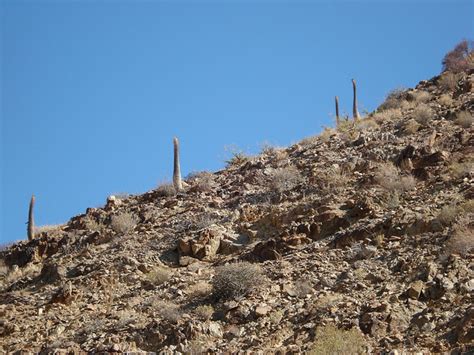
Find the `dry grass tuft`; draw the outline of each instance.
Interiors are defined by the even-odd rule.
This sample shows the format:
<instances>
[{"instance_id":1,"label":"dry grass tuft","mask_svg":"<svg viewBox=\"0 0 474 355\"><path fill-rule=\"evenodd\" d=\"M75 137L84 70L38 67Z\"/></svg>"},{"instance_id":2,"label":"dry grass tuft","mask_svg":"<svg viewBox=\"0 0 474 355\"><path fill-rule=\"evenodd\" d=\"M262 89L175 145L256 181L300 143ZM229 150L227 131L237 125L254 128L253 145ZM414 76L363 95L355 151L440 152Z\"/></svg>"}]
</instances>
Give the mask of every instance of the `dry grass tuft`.
<instances>
[{"instance_id":1,"label":"dry grass tuft","mask_svg":"<svg viewBox=\"0 0 474 355\"><path fill-rule=\"evenodd\" d=\"M281 193L285 191L291 190L304 181L303 177L297 168L293 166L283 168L275 169L271 174L269 178L270 179L269 188L274 191Z\"/></svg>"},{"instance_id":2,"label":"dry grass tuft","mask_svg":"<svg viewBox=\"0 0 474 355\"><path fill-rule=\"evenodd\" d=\"M209 320L212 316L214 313L214 307L213 309L212 305L200 305L194 309L194 313L195 313L197 317L203 321Z\"/></svg>"},{"instance_id":3,"label":"dry grass tuft","mask_svg":"<svg viewBox=\"0 0 474 355\"><path fill-rule=\"evenodd\" d=\"M172 276L172 271L167 268L163 267L157 267L151 271L147 274L146 275L147 280L154 285L157 286L169 281Z\"/></svg>"},{"instance_id":4,"label":"dry grass tuft","mask_svg":"<svg viewBox=\"0 0 474 355\"><path fill-rule=\"evenodd\" d=\"M448 107L452 105L454 100L453 99L451 95L448 94L444 94L440 96L437 101L442 106L448 106Z\"/></svg>"},{"instance_id":5,"label":"dry grass tuft","mask_svg":"<svg viewBox=\"0 0 474 355\"><path fill-rule=\"evenodd\" d=\"M447 249L450 253L454 253L466 256L474 251L474 214L470 213L460 218L453 226L452 234L450 238L447 243Z\"/></svg>"},{"instance_id":6,"label":"dry grass tuft","mask_svg":"<svg viewBox=\"0 0 474 355\"><path fill-rule=\"evenodd\" d=\"M157 195L160 197L168 197L175 196L177 193L172 183L168 182L160 182L156 190Z\"/></svg>"},{"instance_id":7,"label":"dry grass tuft","mask_svg":"<svg viewBox=\"0 0 474 355\"><path fill-rule=\"evenodd\" d=\"M406 89L402 88L398 88L389 92L385 99L385 101L379 106L378 111L384 111L390 109L394 109L401 108L401 105L402 101L406 100Z\"/></svg>"},{"instance_id":8,"label":"dry grass tuft","mask_svg":"<svg viewBox=\"0 0 474 355\"><path fill-rule=\"evenodd\" d=\"M308 354L317 355L350 354L365 353L366 342L364 336L357 330L353 328L347 331L339 329L334 325L327 325L316 330L316 341L315 341L312 349Z\"/></svg>"},{"instance_id":9,"label":"dry grass tuft","mask_svg":"<svg viewBox=\"0 0 474 355\"><path fill-rule=\"evenodd\" d=\"M470 128L472 125L473 121L473 117L471 113L467 111L460 111L456 116L455 123L460 126L464 128Z\"/></svg>"},{"instance_id":10,"label":"dry grass tuft","mask_svg":"<svg viewBox=\"0 0 474 355\"><path fill-rule=\"evenodd\" d=\"M207 172L202 172L195 173L188 175L187 180L189 182L193 185L192 189L195 191L200 192L211 192L216 186L216 184L214 174Z\"/></svg>"},{"instance_id":11,"label":"dry grass tuft","mask_svg":"<svg viewBox=\"0 0 474 355\"><path fill-rule=\"evenodd\" d=\"M154 307L161 318L171 323L177 323L181 317L182 314L180 308L175 304L171 302L167 301L157 301L154 303Z\"/></svg>"},{"instance_id":12,"label":"dry grass tuft","mask_svg":"<svg viewBox=\"0 0 474 355\"><path fill-rule=\"evenodd\" d=\"M200 281L190 286L186 289L186 293L187 293L189 298L191 299L204 298L210 295L212 291L212 285L209 283L205 281Z\"/></svg>"},{"instance_id":13,"label":"dry grass tuft","mask_svg":"<svg viewBox=\"0 0 474 355\"><path fill-rule=\"evenodd\" d=\"M412 114L414 120L420 124L422 125L426 125L432 120L433 116L433 111L428 105L424 104L419 104L414 110Z\"/></svg>"},{"instance_id":14,"label":"dry grass tuft","mask_svg":"<svg viewBox=\"0 0 474 355\"><path fill-rule=\"evenodd\" d=\"M380 123L388 121L397 121L401 119L402 117L402 112L400 108L390 108L392 109L388 109L375 113L373 116L374 121Z\"/></svg>"},{"instance_id":15,"label":"dry grass tuft","mask_svg":"<svg viewBox=\"0 0 474 355\"><path fill-rule=\"evenodd\" d=\"M416 91L411 93L412 96L414 101L418 103L424 103L428 102L431 98L431 96L429 92L423 91Z\"/></svg>"},{"instance_id":16,"label":"dry grass tuft","mask_svg":"<svg viewBox=\"0 0 474 355\"><path fill-rule=\"evenodd\" d=\"M246 262L240 262L224 265L216 268L216 274L212 280L213 294L220 299L239 299L257 290L263 283L265 279L261 267L257 264L253 264Z\"/></svg>"},{"instance_id":17,"label":"dry grass tuft","mask_svg":"<svg viewBox=\"0 0 474 355\"><path fill-rule=\"evenodd\" d=\"M462 75L458 73L446 72L441 75L441 76L438 81L438 85L443 89L447 91L454 91L456 88L458 82L462 77Z\"/></svg>"},{"instance_id":18,"label":"dry grass tuft","mask_svg":"<svg viewBox=\"0 0 474 355\"><path fill-rule=\"evenodd\" d=\"M399 170L396 166L391 163L384 163L379 166L375 175L375 182L390 193L400 193L411 190L416 186L416 181L412 175L405 176L401 176Z\"/></svg>"},{"instance_id":19,"label":"dry grass tuft","mask_svg":"<svg viewBox=\"0 0 474 355\"><path fill-rule=\"evenodd\" d=\"M110 226L115 232L121 234L125 234L129 233L134 230L138 222L138 218L132 214L127 212L116 215L112 217Z\"/></svg>"}]
</instances>

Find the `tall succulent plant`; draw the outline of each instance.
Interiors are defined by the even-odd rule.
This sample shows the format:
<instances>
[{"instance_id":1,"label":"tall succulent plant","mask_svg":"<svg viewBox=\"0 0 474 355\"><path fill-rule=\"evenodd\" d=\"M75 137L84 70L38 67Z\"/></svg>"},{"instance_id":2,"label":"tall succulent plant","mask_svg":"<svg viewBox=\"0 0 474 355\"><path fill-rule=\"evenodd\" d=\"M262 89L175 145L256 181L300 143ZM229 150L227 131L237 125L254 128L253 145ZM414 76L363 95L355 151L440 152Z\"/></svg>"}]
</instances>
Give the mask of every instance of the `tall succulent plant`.
<instances>
[{"instance_id":1,"label":"tall succulent plant","mask_svg":"<svg viewBox=\"0 0 474 355\"><path fill-rule=\"evenodd\" d=\"M174 149L174 162L173 181L173 185L177 192L182 191L183 188L182 185L180 168L179 153L179 143L178 138L174 137L173 141Z\"/></svg>"},{"instance_id":2,"label":"tall succulent plant","mask_svg":"<svg viewBox=\"0 0 474 355\"><path fill-rule=\"evenodd\" d=\"M30 200L28 217L27 230L28 240L30 240L30 241L34 239L34 209L35 197L33 194Z\"/></svg>"},{"instance_id":3,"label":"tall succulent plant","mask_svg":"<svg viewBox=\"0 0 474 355\"><path fill-rule=\"evenodd\" d=\"M335 96L335 102L336 118L336 127L338 127L340 123L339 108L339 101L338 96Z\"/></svg>"},{"instance_id":4,"label":"tall succulent plant","mask_svg":"<svg viewBox=\"0 0 474 355\"><path fill-rule=\"evenodd\" d=\"M357 92L356 83L354 79L352 79L353 91L353 116L354 120L358 120L360 117L357 106Z\"/></svg>"}]
</instances>

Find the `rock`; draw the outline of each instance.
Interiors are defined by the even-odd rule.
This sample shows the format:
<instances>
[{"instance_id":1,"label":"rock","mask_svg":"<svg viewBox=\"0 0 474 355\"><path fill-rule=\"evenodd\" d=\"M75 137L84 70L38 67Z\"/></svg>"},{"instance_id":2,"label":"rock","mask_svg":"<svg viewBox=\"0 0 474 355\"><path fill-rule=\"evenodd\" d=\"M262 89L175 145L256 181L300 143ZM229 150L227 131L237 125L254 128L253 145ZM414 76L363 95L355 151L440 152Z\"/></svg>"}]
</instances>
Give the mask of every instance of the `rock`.
<instances>
[{"instance_id":1,"label":"rock","mask_svg":"<svg viewBox=\"0 0 474 355\"><path fill-rule=\"evenodd\" d=\"M470 293L474 292L474 279L471 279L462 285L462 288L465 292Z\"/></svg>"},{"instance_id":2,"label":"rock","mask_svg":"<svg viewBox=\"0 0 474 355\"><path fill-rule=\"evenodd\" d=\"M260 305L255 308L255 314L257 317L261 317L265 316L271 311L271 307L264 305Z\"/></svg>"},{"instance_id":3,"label":"rock","mask_svg":"<svg viewBox=\"0 0 474 355\"><path fill-rule=\"evenodd\" d=\"M41 270L40 277L41 280L46 283L53 283L60 280L64 278L66 274L66 271L64 267L55 263L46 263Z\"/></svg>"},{"instance_id":4,"label":"rock","mask_svg":"<svg viewBox=\"0 0 474 355\"><path fill-rule=\"evenodd\" d=\"M455 329L454 333L456 337L458 342L465 344L472 344L474 340L474 307L471 306L466 312L464 316L459 323Z\"/></svg>"},{"instance_id":5,"label":"rock","mask_svg":"<svg viewBox=\"0 0 474 355\"><path fill-rule=\"evenodd\" d=\"M221 327L219 323L215 322L210 322L207 326L207 333L213 337L222 338L223 334L222 328Z\"/></svg>"},{"instance_id":6,"label":"rock","mask_svg":"<svg viewBox=\"0 0 474 355\"><path fill-rule=\"evenodd\" d=\"M408 297L412 299L417 300L420 296L424 288L424 284L423 281L419 280L416 281L412 283L411 283L407 291L406 292Z\"/></svg>"}]
</instances>

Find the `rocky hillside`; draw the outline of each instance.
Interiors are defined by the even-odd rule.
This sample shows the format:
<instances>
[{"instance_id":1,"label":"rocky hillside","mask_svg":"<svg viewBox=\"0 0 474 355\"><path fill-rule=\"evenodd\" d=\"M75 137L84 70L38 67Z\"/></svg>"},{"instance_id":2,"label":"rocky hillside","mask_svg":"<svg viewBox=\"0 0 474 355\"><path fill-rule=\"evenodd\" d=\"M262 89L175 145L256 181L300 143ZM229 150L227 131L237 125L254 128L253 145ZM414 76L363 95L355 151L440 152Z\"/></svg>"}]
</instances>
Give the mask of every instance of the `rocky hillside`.
<instances>
[{"instance_id":1,"label":"rocky hillside","mask_svg":"<svg viewBox=\"0 0 474 355\"><path fill-rule=\"evenodd\" d=\"M11 246L0 253L0 352L23 350L46 353L57 351L169 351L190 353L236 351L265 351L330 353L339 349L346 352L437 351L474 352L474 238L473 233L474 197L473 147L474 71L457 74L447 72L428 81L422 81L413 89L392 91L377 111L355 121L342 119L336 129L327 129L319 136L307 138L288 148L266 147L259 156L235 155L226 169L215 173L196 173L186 179L184 191L176 193L170 184L137 196L110 196L104 208L92 208L61 226L38 230L34 239Z\"/></svg>"}]
</instances>

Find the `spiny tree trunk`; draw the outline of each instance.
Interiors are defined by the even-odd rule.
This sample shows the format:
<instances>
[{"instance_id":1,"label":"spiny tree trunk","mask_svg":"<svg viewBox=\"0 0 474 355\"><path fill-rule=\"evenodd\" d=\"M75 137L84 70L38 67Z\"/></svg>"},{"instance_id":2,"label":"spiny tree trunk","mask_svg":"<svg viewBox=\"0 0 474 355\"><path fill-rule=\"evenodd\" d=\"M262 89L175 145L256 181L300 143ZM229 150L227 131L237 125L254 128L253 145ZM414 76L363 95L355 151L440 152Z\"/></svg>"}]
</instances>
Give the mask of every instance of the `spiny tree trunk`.
<instances>
[{"instance_id":1,"label":"spiny tree trunk","mask_svg":"<svg viewBox=\"0 0 474 355\"><path fill-rule=\"evenodd\" d=\"M335 96L335 102L336 118L336 127L338 127L340 123L339 108L339 103L338 96Z\"/></svg>"}]
</instances>

